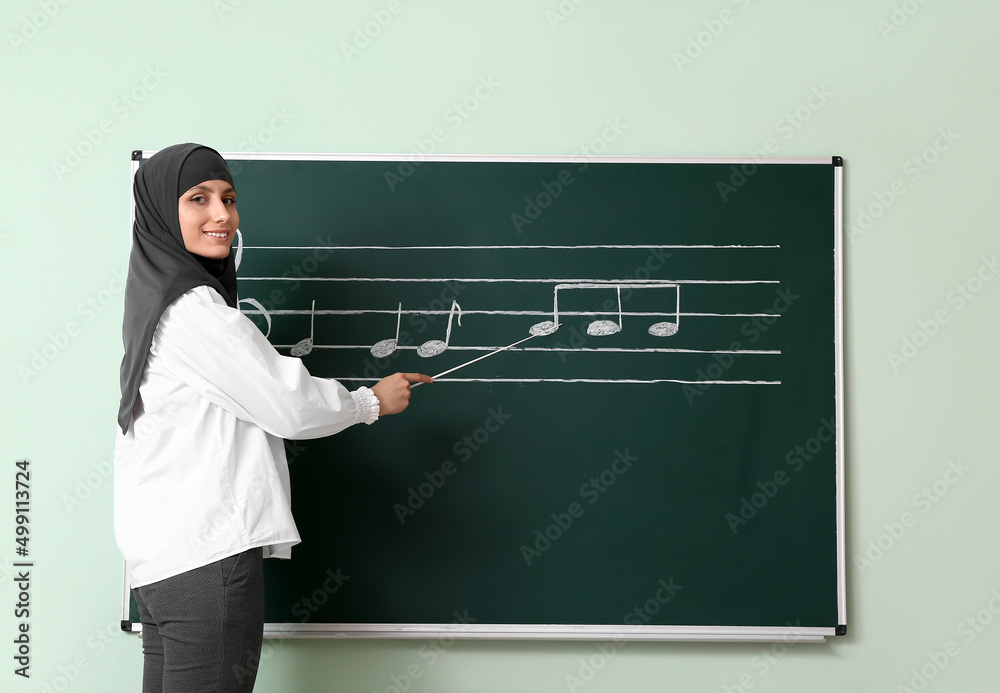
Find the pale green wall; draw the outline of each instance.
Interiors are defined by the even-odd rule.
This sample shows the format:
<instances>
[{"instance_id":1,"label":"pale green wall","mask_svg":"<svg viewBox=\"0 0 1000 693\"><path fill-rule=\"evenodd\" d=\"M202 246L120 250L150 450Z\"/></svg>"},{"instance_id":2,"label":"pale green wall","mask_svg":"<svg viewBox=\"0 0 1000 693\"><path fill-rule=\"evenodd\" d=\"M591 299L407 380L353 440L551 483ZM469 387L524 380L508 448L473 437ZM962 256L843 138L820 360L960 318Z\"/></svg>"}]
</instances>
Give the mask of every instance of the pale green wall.
<instances>
[{"instance_id":1,"label":"pale green wall","mask_svg":"<svg viewBox=\"0 0 1000 693\"><path fill-rule=\"evenodd\" d=\"M107 475L119 392L121 293L116 277L127 268L130 150L194 140L225 150L249 149L248 138L264 131L264 150L291 152L410 152L437 127L448 133L439 151L451 153L573 153L599 135L608 117L628 126L607 149L613 154L740 155L774 137L785 155L844 155L846 162L846 213L850 223L896 181L905 191L869 229L846 242L848 554L862 555L907 511L917 520L869 569L849 566L849 636L821 645L794 645L763 670L760 644L628 644L585 685L584 691L721 691L747 676L755 691L895 691L952 640L959 650L926 691L995 690L1000 626L988 608L1000 582L997 403L1000 279L982 282L975 275L998 255L996 212L1000 134L996 128L999 6L984 0L906 0L897 6L915 13L896 31L882 35L894 12L893 0L686 2L583 0L281 2L258 0L135 2L103 0L5 0L0 11L0 158L0 279L3 297L0 506L4 507L0 565L13 559L13 460L32 459L33 677L28 683L12 675L14 588L0 569L0 687L7 691L73 690L138 690L141 665L139 640L117 634L121 562L112 535L112 487ZM410 692L560 691L597 650L593 643L459 642L432 665L418 654L423 641L318 641L286 641L263 663L257 691L384 691L413 664L422 672ZM728 7L734 20L682 72L674 57ZM888 356L937 315L947 320L910 361L894 370ZM361 53L346 59L342 46L389 6L401 9ZM43 371L24 380L19 369L73 321L77 328ZM943 478L950 460L969 468L925 514L912 498ZM916 181L903 165L935 143L940 129L959 136ZM459 128L447 120L452 104L471 96L482 78L499 84ZM829 94L800 129L789 131L778 121L805 104L814 88ZM106 118L104 138L70 172L55 169ZM956 627L978 613L987 625L970 643ZM969 282L979 293L961 307L951 292ZM118 99L133 90L144 99L131 108ZM96 315L79 308L90 299L106 306ZM574 12L554 23L561 6Z\"/></svg>"}]
</instances>

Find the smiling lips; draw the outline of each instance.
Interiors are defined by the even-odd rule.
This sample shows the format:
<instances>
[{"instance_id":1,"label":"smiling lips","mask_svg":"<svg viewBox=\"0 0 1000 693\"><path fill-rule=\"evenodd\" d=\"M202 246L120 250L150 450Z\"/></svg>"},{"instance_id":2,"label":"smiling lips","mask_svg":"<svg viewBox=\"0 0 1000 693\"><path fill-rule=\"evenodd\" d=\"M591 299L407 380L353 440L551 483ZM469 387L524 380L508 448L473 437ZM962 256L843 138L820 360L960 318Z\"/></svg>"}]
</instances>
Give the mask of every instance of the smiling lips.
<instances>
[{"instance_id":1,"label":"smiling lips","mask_svg":"<svg viewBox=\"0 0 1000 693\"><path fill-rule=\"evenodd\" d=\"M208 236L212 238L219 239L224 239L228 238L229 232L225 231L204 231L203 233Z\"/></svg>"}]
</instances>

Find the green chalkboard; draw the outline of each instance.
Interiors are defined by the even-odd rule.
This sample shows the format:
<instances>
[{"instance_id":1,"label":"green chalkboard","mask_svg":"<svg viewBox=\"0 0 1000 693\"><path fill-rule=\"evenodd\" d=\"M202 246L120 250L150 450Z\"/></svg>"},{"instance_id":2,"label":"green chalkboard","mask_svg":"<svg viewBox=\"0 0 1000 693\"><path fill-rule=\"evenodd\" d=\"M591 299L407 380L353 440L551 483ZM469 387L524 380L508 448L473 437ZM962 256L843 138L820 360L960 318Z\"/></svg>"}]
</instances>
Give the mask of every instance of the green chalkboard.
<instances>
[{"instance_id":1,"label":"green chalkboard","mask_svg":"<svg viewBox=\"0 0 1000 693\"><path fill-rule=\"evenodd\" d=\"M514 157L347 157L308 155L230 155L241 217L240 297L256 299L268 313L243 305L282 354L296 349L311 372L354 388L399 370L437 375L485 354L489 356L416 389L407 412L321 440L288 442L294 514L303 539L290 561L266 561L268 630L310 635L409 636L448 633L477 637L817 637L845 633L840 263L842 161L835 157L784 160Z\"/></svg>"}]
</instances>

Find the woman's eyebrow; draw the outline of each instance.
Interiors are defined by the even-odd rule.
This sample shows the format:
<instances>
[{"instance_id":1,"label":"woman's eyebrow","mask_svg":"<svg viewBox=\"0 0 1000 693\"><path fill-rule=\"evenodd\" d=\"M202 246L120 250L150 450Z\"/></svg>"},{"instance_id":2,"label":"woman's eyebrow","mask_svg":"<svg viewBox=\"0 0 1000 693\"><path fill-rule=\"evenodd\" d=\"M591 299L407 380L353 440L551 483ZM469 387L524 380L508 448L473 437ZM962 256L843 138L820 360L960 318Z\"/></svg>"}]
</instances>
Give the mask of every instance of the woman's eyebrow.
<instances>
[{"instance_id":1,"label":"woman's eyebrow","mask_svg":"<svg viewBox=\"0 0 1000 693\"><path fill-rule=\"evenodd\" d=\"M192 187L187 191L189 192L193 190L202 190L208 192L212 192L212 189L202 184L198 184ZM235 189L231 186L221 191L221 194L235 193Z\"/></svg>"}]
</instances>

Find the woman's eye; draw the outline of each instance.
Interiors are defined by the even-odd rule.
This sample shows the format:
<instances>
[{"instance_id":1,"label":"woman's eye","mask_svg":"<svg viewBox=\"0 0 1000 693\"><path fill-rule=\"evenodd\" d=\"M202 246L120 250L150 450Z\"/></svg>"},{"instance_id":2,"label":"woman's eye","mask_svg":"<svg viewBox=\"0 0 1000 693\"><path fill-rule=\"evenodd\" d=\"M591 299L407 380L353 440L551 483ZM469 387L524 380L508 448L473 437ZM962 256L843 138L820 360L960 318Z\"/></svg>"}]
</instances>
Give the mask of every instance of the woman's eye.
<instances>
[{"instance_id":1,"label":"woman's eye","mask_svg":"<svg viewBox=\"0 0 1000 693\"><path fill-rule=\"evenodd\" d=\"M236 203L236 199L234 198L226 198L225 197L224 202L229 205L235 205Z\"/></svg>"},{"instance_id":2,"label":"woman's eye","mask_svg":"<svg viewBox=\"0 0 1000 693\"><path fill-rule=\"evenodd\" d=\"M201 195L197 195L191 198L192 203L193 202L200 202L204 201L204 197Z\"/></svg>"}]
</instances>

